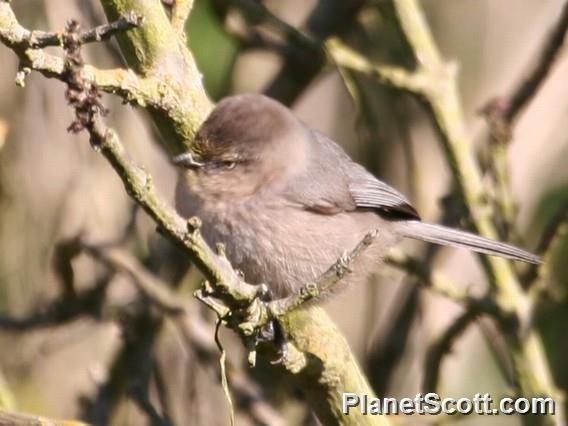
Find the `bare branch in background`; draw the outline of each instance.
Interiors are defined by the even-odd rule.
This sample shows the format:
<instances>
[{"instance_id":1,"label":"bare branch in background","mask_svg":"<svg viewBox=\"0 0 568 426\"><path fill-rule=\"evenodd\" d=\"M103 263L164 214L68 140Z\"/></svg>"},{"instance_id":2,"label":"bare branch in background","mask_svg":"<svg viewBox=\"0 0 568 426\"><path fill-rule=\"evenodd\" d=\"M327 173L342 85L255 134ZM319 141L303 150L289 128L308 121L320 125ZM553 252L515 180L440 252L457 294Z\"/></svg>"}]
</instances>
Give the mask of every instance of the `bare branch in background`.
<instances>
[{"instance_id":1,"label":"bare branch in background","mask_svg":"<svg viewBox=\"0 0 568 426\"><path fill-rule=\"evenodd\" d=\"M333 38L327 41L326 46L330 56L337 66L361 73L365 75L376 79L382 84L414 94L424 96L429 87L429 81L425 76L415 73L410 72L401 67L381 64L374 64L362 55L349 48L337 39Z\"/></svg>"},{"instance_id":2,"label":"bare branch in background","mask_svg":"<svg viewBox=\"0 0 568 426\"><path fill-rule=\"evenodd\" d=\"M568 233L568 201L565 201L558 209L546 227L542 235L537 248L537 253L541 253L543 257L543 263L540 265L531 265L522 279L532 291L533 298L538 301L540 295L550 290L550 276L555 259L562 246L561 242L563 241Z\"/></svg>"},{"instance_id":3,"label":"bare branch in background","mask_svg":"<svg viewBox=\"0 0 568 426\"><path fill-rule=\"evenodd\" d=\"M445 356L450 354L456 341L478 317L479 313L469 309L456 318L440 337L431 345L428 351L424 369L425 374L422 388L425 393L432 392L436 392L438 388L438 382L440 374L441 364Z\"/></svg>"},{"instance_id":4,"label":"bare branch in background","mask_svg":"<svg viewBox=\"0 0 568 426\"><path fill-rule=\"evenodd\" d=\"M138 289L151 303L170 318L180 330L188 345L202 355L202 359L216 372L215 377L218 377L218 360L219 352L213 340L214 326L203 320L200 315L189 307L189 303L185 302L162 281L145 268L131 255L123 249L117 247L85 242L81 244L81 248L115 272L127 274ZM283 419L265 401L259 388L236 366L230 365L228 369L229 375L229 384L236 397L237 404L251 414L254 420L262 424L278 425L284 423Z\"/></svg>"},{"instance_id":5,"label":"bare branch in background","mask_svg":"<svg viewBox=\"0 0 568 426\"><path fill-rule=\"evenodd\" d=\"M108 24L104 24L90 30L84 31L77 35L80 44L104 41L109 39L118 33L134 28L142 24L142 17L134 13L130 13L120 17L115 21ZM22 28L21 41L15 45L9 47L23 50L28 49L41 49L50 46L63 46L63 32L48 32L35 30L31 31Z\"/></svg>"},{"instance_id":6,"label":"bare branch in background","mask_svg":"<svg viewBox=\"0 0 568 426\"><path fill-rule=\"evenodd\" d=\"M534 69L530 71L526 79L522 81L505 102L506 104L504 116L505 121L511 124L515 121L522 110L527 106L538 91L550 72L553 66L561 54L568 29L568 1L564 6L556 25L551 30L544 44Z\"/></svg>"},{"instance_id":7,"label":"bare branch in background","mask_svg":"<svg viewBox=\"0 0 568 426\"><path fill-rule=\"evenodd\" d=\"M45 417L28 414L12 412L0 408L0 425L4 426L59 426L63 425L70 426L90 426L86 423L72 420L57 420Z\"/></svg>"},{"instance_id":8,"label":"bare branch in background","mask_svg":"<svg viewBox=\"0 0 568 426\"><path fill-rule=\"evenodd\" d=\"M514 228L514 223L516 215L516 206L511 193L507 160L507 153L508 145L513 138L514 126L520 114L535 96L561 54L568 28L568 2L564 5L561 15L545 41L535 66L508 96L502 96L491 99L479 112L486 117L490 133L489 157L490 169L496 184L494 202L499 210L503 219L504 235L516 237L517 233Z\"/></svg>"},{"instance_id":9,"label":"bare branch in background","mask_svg":"<svg viewBox=\"0 0 568 426\"><path fill-rule=\"evenodd\" d=\"M468 291L464 289L460 289L452 280L445 276L442 272L434 270L427 264L397 251L391 250L385 261L392 266L400 269L418 280L418 282L433 292L449 299L463 306L467 309L475 310L477 312L482 312L497 316L503 315L499 307L491 297L476 298L470 295Z\"/></svg>"},{"instance_id":10,"label":"bare branch in background","mask_svg":"<svg viewBox=\"0 0 568 426\"><path fill-rule=\"evenodd\" d=\"M482 235L491 238L498 237L494 221L495 212L491 205L489 192L483 183L480 168L475 158L466 129L460 103L455 66L445 62L439 52L418 2L414 0L394 0L392 7L399 30L417 64L416 70L407 71L381 65L374 65L349 50L339 49L336 41L329 45L330 54L339 65L368 74L382 84L414 94L426 107L438 132L459 191L469 211L474 228ZM527 395L558 395L540 337L532 327L525 333L525 327L521 327L523 331L512 338L509 345L515 365L515 371L519 378L520 393ZM521 325L530 321L531 299L521 286L520 281L510 263L503 259L488 257L482 261L494 291L495 302L506 317L512 314ZM564 423L564 415L562 411L558 416L545 418L544 423L560 424ZM501 323L504 333L511 333L509 320Z\"/></svg>"}]
</instances>

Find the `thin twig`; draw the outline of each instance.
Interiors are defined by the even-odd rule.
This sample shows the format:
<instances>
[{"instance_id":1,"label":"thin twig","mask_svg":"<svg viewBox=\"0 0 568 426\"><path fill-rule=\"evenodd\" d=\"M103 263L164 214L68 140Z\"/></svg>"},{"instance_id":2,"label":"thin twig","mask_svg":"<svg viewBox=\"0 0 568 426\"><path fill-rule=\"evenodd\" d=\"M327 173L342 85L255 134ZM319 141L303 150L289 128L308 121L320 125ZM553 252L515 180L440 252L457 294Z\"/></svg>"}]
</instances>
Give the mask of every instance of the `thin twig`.
<instances>
[{"instance_id":1,"label":"thin twig","mask_svg":"<svg viewBox=\"0 0 568 426\"><path fill-rule=\"evenodd\" d=\"M513 228L517 209L511 192L507 159L507 148L513 137L513 127L520 114L535 96L560 56L568 27L568 2L566 2L560 17L550 32L540 52L540 56L533 69L529 72L527 77L519 83L507 97L496 97L489 101L480 111L486 118L490 129L490 169L496 183L494 202L500 211L506 237L517 238Z\"/></svg>"},{"instance_id":2,"label":"thin twig","mask_svg":"<svg viewBox=\"0 0 568 426\"><path fill-rule=\"evenodd\" d=\"M64 297L60 298L38 312L35 312L23 318L14 318L6 316L0 316L0 330L17 332L28 331L52 327L65 325L83 316L99 317L101 312L104 299L104 295L111 276L105 275L102 279L98 280L96 284L91 288L84 290L76 295L73 303L69 303L68 299Z\"/></svg>"},{"instance_id":3,"label":"thin twig","mask_svg":"<svg viewBox=\"0 0 568 426\"><path fill-rule=\"evenodd\" d=\"M92 29L81 32L77 35L79 43L83 44L107 40L117 34L139 26L143 21L143 17L133 12L121 16L116 20L112 22L98 26ZM51 46L63 46L63 32L49 32L34 30L27 33L23 38L18 48L29 49L39 49Z\"/></svg>"},{"instance_id":4,"label":"thin twig","mask_svg":"<svg viewBox=\"0 0 568 426\"><path fill-rule=\"evenodd\" d=\"M130 276L140 292L162 311L170 315L177 315L185 313L187 306L179 297L169 291L165 284L157 279L157 277L145 269L140 267L139 262L131 255L125 251L117 247L107 247L99 245L82 242L81 248L101 262L112 269L120 271Z\"/></svg>"},{"instance_id":5,"label":"thin twig","mask_svg":"<svg viewBox=\"0 0 568 426\"><path fill-rule=\"evenodd\" d=\"M249 23L256 24L266 24L271 29L284 36L287 42L292 45L297 47L301 51L311 53L312 55L321 56L323 53L322 46L320 42L303 33L303 32L275 16L262 2L251 0L232 0L232 4L238 8L242 12Z\"/></svg>"},{"instance_id":6,"label":"thin twig","mask_svg":"<svg viewBox=\"0 0 568 426\"><path fill-rule=\"evenodd\" d=\"M329 55L335 64L339 67L346 68L376 79L382 84L415 94L422 94L427 90L428 80L419 74L410 72L401 67L383 64L374 64L365 57L348 47L336 38L330 38L326 43L326 48Z\"/></svg>"},{"instance_id":7,"label":"thin twig","mask_svg":"<svg viewBox=\"0 0 568 426\"><path fill-rule=\"evenodd\" d=\"M54 78L64 82L66 78L64 72L65 65L63 59L43 50L29 47L31 34L35 33L21 26L8 3L0 1L0 42L13 50L20 60L19 70L15 82L20 86L24 86L26 77L33 69L48 78ZM167 94L167 88L161 87L156 79L149 77L139 77L130 69L118 69L102 70L90 65L84 65L81 69L82 76L86 80L94 84L103 91L118 95L126 102L140 106L161 109L167 109L172 107L165 101L171 98L171 94ZM91 34L86 38L92 38L96 33L96 29L82 34ZM62 34L57 34L58 44L62 41ZM114 30L115 26L111 23L107 25ZM163 96L157 96L161 89ZM54 33L44 33L54 37ZM142 21L138 19L138 24Z\"/></svg>"},{"instance_id":8,"label":"thin twig","mask_svg":"<svg viewBox=\"0 0 568 426\"><path fill-rule=\"evenodd\" d=\"M422 388L425 393L437 391L440 370L443 358L451 352L456 341L477 318L480 313L473 310L469 309L456 318L440 337L430 346L426 357L424 369L425 374L424 376Z\"/></svg>"},{"instance_id":9,"label":"thin twig","mask_svg":"<svg viewBox=\"0 0 568 426\"><path fill-rule=\"evenodd\" d=\"M173 426L173 423L167 418L161 415L154 406L151 401L146 390L146 386L138 385L134 386L127 392L131 398L136 404L140 409L141 411L145 413L148 418L153 426Z\"/></svg>"},{"instance_id":10,"label":"thin twig","mask_svg":"<svg viewBox=\"0 0 568 426\"><path fill-rule=\"evenodd\" d=\"M127 274L138 289L150 302L170 318L176 324L188 345L202 355L201 359L205 360L216 369L218 354L217 347L210 337L214 334L214 328L199 316L189 309L189 303L185 302L168 287L166 283L146 269L140 262L123 249L103 244L83 243L82 246L87 253L93 256L114 271ZM257 385L252 382L245 374L227 360L227 370L229 387L236 397L237 406L241 409L247 411L252 418L261 424L281 425L285 423L279 415L266 401Z\"/></svg>"},{"instance_id":11,"label":"thin twig","mask_svg":"<svg viewBox=\"0 0 568 426\"><path fill-rule=\"evenodd\" d=\"M548 75L554 64L560 55L564 42L568 28L568 2L565 2L562 12L556 24L551 30L541 51L540 56L535 67L513 92L507 103L508 105L504 117L507 122L512 123L523 109L535 95Z\"/></svg>"},{"instance_id":12,"label":"thin twig","mask_svg":"<svg viewBox=\"0 0 568 426\"><path fill-rule=\"evenodd\" d=\"M385 261L392 266L400 269L411 276L417 279L417 281L433 292L445 297L467 308L472 308L478 312L482 312L497 316L503 315L498 306L491 297L482 297L478 298L471 296L467 290L459 288L453 281L438 270L434 270L426 263L392 249L388 256L386 256Z\"/></svg>"},{"instance_id":13,"label":"thin twig","mask_svg":"<svg viewBox=\"0 0 568 426\"><path fill-rule=\"evenodd\" d=\"M312 300L326 294L348 274L352 272L353 264L356 260L373 242L378 235L378 231L372 231L364 236L364 237L352 251L342 256L314 282L306 284L300 291L290 296L268 303L268 309L274 319L286 314Z\"/></svg>"},{"instance_id":14,"label":"thin twig","mask_svg":"<svg viewBox=\"0 0 568 426\"><path fill-rule=\"evenodd\" d=\"M495 213L485 186L468 137L461 107L457 83L456 67L443 61L420 6L417 0L394 0L391 5L401 34L417 64L416 70L410 71L373 64L360 55L353 55L351 50L341 50L331 44L331 54L339 64L375 77L379 82L414 94L427 108L438 131L460 193L470 213L475 230L482 235L491 238L497 238L497 233L493 220ZM502 259L491 257L483 259L483 264L492 285L495 301L500 311L506 314L498 324L511 335L510 345L521 392L525 394L540 394L557 395L542 343L535 330L531 329L519 336L511 328L511 323L504 320L513 314L519 324L526 324L530 318L532 299L525 293L511 264ZM553 418L548 417L543 421L560 424L565 420L562 412ZM332 52L342 52L342 56Z\"/></svg>"},{"instance_id":15,"label":"thin twig","mask_svg":"<svg viewBox=\"0 0 568 426\"><path fill-rule=\"evenodd\" d=\"M545 228L537 247L537 253L541 255L543 260L542 265L531 265L523 278L523 282L530 286L534 284L536 280L542 280L546 281L546 276L549 274L554 258L561 246L561 242L568 232L568 201L565 201L558 209Z\"/></svg>"}]
</instances>

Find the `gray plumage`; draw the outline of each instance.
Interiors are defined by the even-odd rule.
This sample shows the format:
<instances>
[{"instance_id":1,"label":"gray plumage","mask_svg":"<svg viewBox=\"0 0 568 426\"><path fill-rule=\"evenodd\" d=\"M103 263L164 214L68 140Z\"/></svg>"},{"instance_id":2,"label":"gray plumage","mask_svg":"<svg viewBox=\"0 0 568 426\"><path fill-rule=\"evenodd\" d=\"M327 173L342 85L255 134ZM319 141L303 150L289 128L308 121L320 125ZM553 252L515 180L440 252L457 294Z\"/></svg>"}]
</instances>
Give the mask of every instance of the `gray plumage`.
<instances>
[{"instance_id":1,"label":"gray plumage","mask_svg":"<svg viewBox=\"0 0 568 426\"><path fill-rule=\"evenodd\" d=\"M403 195L371 174L349 158L339 145L321 133L311 130L295 117L288 108L262 95L238 95L221 100L199 131L191 151L175 158L174 162L183 167L176 191L176 205L179 212L186 217L197 215L203 220L203 235L209 243L223 242L233 266L243 271L248 282L267 284L277 296L284 296L315 279L337 260L342 253L350 250L371 230L378 229L379 237L358 262L357 270L344 281L348 284L362 279L375 269L385 251L403 237L439 244L465 248L479 252L529 262L540 262L538 257L516 247L450 228L421 222L417 212Z\"/></svg>"}]
</instances>

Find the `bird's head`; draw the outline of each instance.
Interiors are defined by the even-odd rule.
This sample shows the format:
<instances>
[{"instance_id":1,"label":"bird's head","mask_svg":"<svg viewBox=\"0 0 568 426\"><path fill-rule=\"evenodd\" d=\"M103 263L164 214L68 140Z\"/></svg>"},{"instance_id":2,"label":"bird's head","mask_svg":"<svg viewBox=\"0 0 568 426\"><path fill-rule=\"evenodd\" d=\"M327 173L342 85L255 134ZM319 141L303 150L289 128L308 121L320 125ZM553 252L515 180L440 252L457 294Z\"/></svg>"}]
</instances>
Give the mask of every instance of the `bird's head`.
<instances>
[{"instance_id":1,"label":"bird's head","mask_svg":"<svg viewBox=\"0 0 568 426\"><path fill-rule=\"evenodd\" d=\"M289 109L274 100L262 95L247 94L229 97L219 103L200 128L191 149L173 158L173 163L183 168L185 180L192 191L205 198L222 198L225 202L248 198L281 183L288 177L303 166L309 149L310 131L294 115Z\"/></svg>"}]
</instances>

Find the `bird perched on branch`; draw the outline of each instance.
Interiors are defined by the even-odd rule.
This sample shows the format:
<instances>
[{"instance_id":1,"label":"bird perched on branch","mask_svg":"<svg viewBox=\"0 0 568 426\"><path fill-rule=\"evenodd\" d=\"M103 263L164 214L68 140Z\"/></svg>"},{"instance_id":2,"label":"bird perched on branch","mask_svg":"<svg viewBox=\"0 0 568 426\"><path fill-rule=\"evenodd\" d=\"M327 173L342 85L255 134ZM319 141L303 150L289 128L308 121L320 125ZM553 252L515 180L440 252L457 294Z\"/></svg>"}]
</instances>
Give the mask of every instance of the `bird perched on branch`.
<instances>
[{"instance_id":1,"label":"bird perched on branch","mask_svg":"<svg viewBox=\"0 0 568 426\"><path fill-rule=\"evenodd\" d=\"M208 244L225 243L227 257L234 267L242 271L247 282L254 284L266 284L276 298L287 296L316 279L344 253L354 248L368 232L378 230L378 236L357 262L357 268L343 280L348 284L364 278L377 267L386 250L402 238L410 238L448 246L462 247L482 253L535 263L540 262L538 257L514 246L443 226L422 222L417 212L404 195L378 179L348 157L341 147L328 137L308 127L285 106L263 95L245 94L226 98L219 103L200 128L190 151L174 157L173 162L182 168L176 191L176 207L183 217L199 216L203 222L202 233Z\"/></svg>"}]
</instances>

